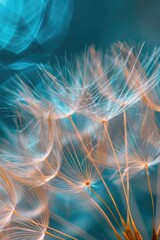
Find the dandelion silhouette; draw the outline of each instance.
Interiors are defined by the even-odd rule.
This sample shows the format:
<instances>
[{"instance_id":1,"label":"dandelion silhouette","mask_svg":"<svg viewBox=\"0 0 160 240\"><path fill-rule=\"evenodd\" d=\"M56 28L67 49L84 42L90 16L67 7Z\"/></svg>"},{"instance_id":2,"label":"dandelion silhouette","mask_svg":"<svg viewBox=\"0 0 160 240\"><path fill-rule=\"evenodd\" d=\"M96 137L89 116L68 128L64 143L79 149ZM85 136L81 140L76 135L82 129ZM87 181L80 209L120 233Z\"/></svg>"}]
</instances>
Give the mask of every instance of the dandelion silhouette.
<instances>
[{"instance_id":1,"label":"dandelion silhouette","mask_svg":"<svg viewBox=\"0 0 160 240\"><path fill-rule=\"evenodd\" d=\"M13 90L5 85L1 87L8 97L4 99L2 110L5 116L9 112L8 118L13 118L16 123L16 127L14 131L8 128L3 124L3 135L1 139L0 158L0 179L1 183L0 196L1 205L0 210L0 234L2 240L13 239L21 240L40 239L87 239L85 235L80 237L73 225L71 232L66 224L63 231L49 225L50 216L54 216L51 200L59 195L64 199L66 195L72 200L72 204L76 207L76 201L82 202L82 206L92 205L89 209L97 212L107 224L110 229L110 239L127 240L158 240L160 236L160 217L159 213L160 195L159 177L160 151L160 139L159 128L155 118L155 111L160 111L158 91L160 82L159 47L150 54L144 52L144 42L138 50L125 44L118 43L112 46L110 51L103 53L98 52L92 47L82 55L74 59L72 63L65 61L64 68L58 64L54 66L38 65L37 70L37 83L33 84L26 74L21 74L13 79L15 87ZM136 214L143 206L139 198L146 202L148 208L144 214L141 210ZM144 221L144 228L139 225L140 216ZM132 188L140 196L134 198ZM122 199L124 208L120 207L120 199ZM143 190L138 189L143 181ZM112 189L115 183L118 191ZM108 182L111 171L113 175ZM99 183L103 191L98 189ZM107 234L105 239L109 239ZM102 239L100 235L98 240Z\"/></svg>"}]
</instances>

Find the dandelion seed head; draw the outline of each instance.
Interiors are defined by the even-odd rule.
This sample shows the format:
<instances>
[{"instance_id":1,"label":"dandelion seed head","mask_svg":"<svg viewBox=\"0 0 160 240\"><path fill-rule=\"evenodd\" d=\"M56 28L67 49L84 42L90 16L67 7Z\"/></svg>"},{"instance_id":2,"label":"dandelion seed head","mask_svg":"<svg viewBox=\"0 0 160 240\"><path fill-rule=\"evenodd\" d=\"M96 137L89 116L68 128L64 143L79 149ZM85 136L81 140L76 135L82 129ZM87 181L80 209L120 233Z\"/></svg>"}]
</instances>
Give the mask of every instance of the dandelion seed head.
<instances>
[{"instance_id":1,"label":"dandelion seed head","mask_svg":"<svg viewBox=\"0 0 160 240\"><path fill-rule=\"evenodd\" d=\"M158 166L160 161L160 148L159 133L154 116L154 111L157 107L158 98L150 96L149 90L154 91L154 87L158 86L160 78L158 61L160 49L155 49L150 56L143 54L144 43L137 52L134 48L123 44L113 46L110 52L103 53L92 48L88 50L81 56L77 56L73 64L68 62L63 67L58 63L54 66L40 64L36 69L34 77L36 81L35 86L30 77L32 71L16 77L15 92L11 88L5 89L9 96L6 100L8 105L3 108L4 112L10 109L16 119L15 124L17 128L14 133L5 129L4 134L6 138L3 142L0 149L0 171L2 183L0 187L0 213L2 217L0 221L0 227L7 238L32 239L44 239L47 234L53 236L48 230L49 214L49 196L55 197L60 196L70 199L72 195L80 197L86 196L109 224L120 240L119 233L127 238L141 238L133 232L136 230L136 223L132 217L132 210L130 194L130 178L134 177L137 181L139 176L145 173L147 177L147 181L153 209L154 201L150 181L151 170ZM118 179L122 186L126 205L127 221L119 208L119 202L114 196L107 180L104 175L109 169L113 168L114 173L111 180ZM95 190L99 180L110 197L105 201ZM17 191L14 187L14 182L22 187L21 195L18 199ZM127 111L133 104L136 109L136 116L132 116L132 111ZM107 201L111 201L117 214L114 214ZM79 116L80 126L79 128L74 115ZM115 221L110 220L110 213ZM114 224L120 227L118 231ZM128 226L131 222L133 229Z\"/></svg>"}]
</instances>

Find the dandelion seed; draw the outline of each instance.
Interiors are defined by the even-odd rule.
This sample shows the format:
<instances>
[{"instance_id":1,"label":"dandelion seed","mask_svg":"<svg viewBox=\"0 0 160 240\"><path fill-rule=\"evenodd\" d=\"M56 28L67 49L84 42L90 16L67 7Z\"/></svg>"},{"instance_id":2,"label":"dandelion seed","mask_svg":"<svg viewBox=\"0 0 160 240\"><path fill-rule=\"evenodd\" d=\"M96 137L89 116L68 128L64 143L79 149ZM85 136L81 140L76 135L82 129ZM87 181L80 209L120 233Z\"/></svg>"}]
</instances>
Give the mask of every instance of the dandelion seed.
<instances>
[{"instance_id":1,"label":"dandelion seed","mask_svg":"<svg viewBox=\"0 0 160 240\"><path fill-rule=\"evenodd\" d=\"M33 220L24 221L24 219L23 218L19 218L19 222L18 220L11 224L10 226L3 230L4 237L1 239L5 240L7 239L28 240L33 240L31 239L38 240L42 240L45 238L46 230L48 225L48 221L45 217L46 216L42 215L43 217L38 220L38 219L33 221ZM39 226L39 222L40 224L44 224L45 227ZM44 217L44 220L43 218Z\"/></svg>"},{"instance_id":2,"label":"dandelion seed","mask_svg":"<svg viewBox=\"0 0 160 240\"><path fill-rule=\"evenodd\" d=\"M159 65L157 63L159 56L159 49L156 49L152 54L150 58L144 55L141 61L141 56L143 45L139 51L135 56L132 48L127 47L123 44L119 46L119 50L113 47L112 54L114 55L107 55L103 58L100 54L96 53L94 49L92 49L91 54L94 60L91 61L96 62L95 67L92 71L91 77L93 80L93 84L90 84L86 91L87 95L84 96L82 106L80 112L90 118L100 122L107 121L118 115L141 99L143 94L158 85L160 77L159 76ZM157 67L153 71L154 64L157 64ZM83 69L81 66L80 70L82 73Z\"/></svg>"},{"instance_id":3,"label":"dandelion seed","mask_svg":"<svg viewBox=\"0 0 160 240\"><path fill-rule=\"evenodd\" d=\"M12 216L16 206L18 200L17 197L18 193L16 193L16 190L13 185L11 181L3 168L0 168L0 232L10 223Z\"/></svg>"},{"instance_id":4,"label":"dandelion seed","mask_svg":"<svg viewBox=\"0 0 160 240\"><path fill-rule=\"evenodd\" d=\"M62 145L61 160L61 166L57 175L53 180L51 183L57 190L62 191L66 191L74 193L79 193L85 191L91 185L98 181L98 177L93 165L90 161L88 161L87 157L83 151L83 149L79 148L78 144L79 144L77 140L73 142L69 134L66 131L65 136L61 135L61 141L64 142L63 147ZM67 143L65 143L65 138L67 139Z\"/></svg>"},{"instance_id":5,"label":"dandelion seed","mask_svg":"<svg viewBox=\"0 0 160 240\"><path fill-rule=\"evenodd\" d=\"M6 171L10 171L10 174L13 174L15 178L25 182L26 183L32 182L34 178L34 184L40 184L40 178L42 179L41 183L47 181L51 178L55 176L59 168L60 163L56 149L55 145L57 144L55 140L56 129L54 128L54 124L48 120L48 122L39 126L35 129L27 129L27 131L20 133L19 132L13 133L4 127L5 136L6 140L2 139L1 144L0 155L1 161L0 165L4 167ZM55 154L57 155L55 159ZM39 176L39 180L37 179Z\"/></svg>"}]
</instances>

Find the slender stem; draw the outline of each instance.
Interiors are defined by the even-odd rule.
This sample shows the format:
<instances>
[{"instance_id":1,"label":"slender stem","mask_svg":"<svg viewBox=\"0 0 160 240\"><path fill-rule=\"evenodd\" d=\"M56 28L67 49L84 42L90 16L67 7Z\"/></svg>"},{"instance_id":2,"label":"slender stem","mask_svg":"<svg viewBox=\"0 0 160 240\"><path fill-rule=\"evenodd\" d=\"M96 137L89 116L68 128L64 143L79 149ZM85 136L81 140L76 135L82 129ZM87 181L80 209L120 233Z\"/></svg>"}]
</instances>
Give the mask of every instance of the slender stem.
<instances>
[{"instance_id":1,"label":"slender stem","mask_svg":"<svg viewBox=\"0 0 160 240\"><path fill-rule=\"evenodd\" d=\"M127 127L127 123L126 112L125 110L123 114L124 124L124 133L125 143L125 147L126 163L126 170L127 168L126 177L126 184L127 186L126 185L127 191L127 195L128 201L129 203L129 178L128 163L128 143L127 145L128 141ZM128 209L127 210L127 222L128 226L130 225L130 221Z\"/></svg>"},{"instance_id":2,"label":"slender stem","mask_svg":"<svg viewBox=\"0 0 160 240\"><path fill-rule=\"evenodd\" d=\"M81 143L84 148L85 151L89 159L93 164L93 165L99 176L101 180L109 195L118 214L123 225L124 226L126 225L124 220L123 219L116 203L113 196L112 195L107 185L102 176L100 171L96 165L93 158L90 154L90 153L86 147L80 134L78 130L71 117L70 115L69 118L74 129L77 135L77 136Z\"/></svg>"},{"instance_id":3,"label":"slender stem","mask_svg":"<svg viewBox=\"0 0 160 240\"><path fill-rule=\"evenodd\" d=\"M115 216L113 212L109 206L101 197L102 196L100 196L95 192L91 186L89 188L94 195L105 205L111 214L114 219L121 230L123 233L123 230L120 225Z\"/></svg>"},{"instance_id":4,"label":"slender stem","mask_svg":"<svg viewBox=\"0 0 160 240\"><path fill-rule=\"evenodd\" d=\"M53 237L61 240L65 240L65 239L55 235L47 231L44 233L46 234Z\"/></svg>"},{"instance_id":5,"label":"slender stem","mask_svg":"<svg viewBox=\"0 0 160 240\"><path fill-rule=\"evenodd\" d=\"M108 223L114 232L118 240L122 240L121 236L119 234L113 225L108 217L99 205L88 195L89 198L92 203L93 203L103 216L104 218Z\"/></svg>"},{"instance_id":6,"label":"slender stem","mask_svg":"<svg viewBox=\"0 0 160 240\"><path fill-rule=\"evenodd\" d=\"M150 194L152 207L152 224L154 228L154 201L152 191L150 180L148 168L148 164L145 164L146 175L147 179L148 186Z\"/></svg>"},{"instance_id":7,"label":"slender stem","mask_svg":"<svg viewBox=\"0 0 160 240\"><path fill-rule=\"evenodd\" d=\"M125 187L124 182L121 171L118 158L117 157L113 144L108 131L107 126L107 122L105 121L102 123L104 124L104 128L108 138L113 154L116 161L116 163L119 174L122 186L124 193L124 194L126 201L127 208L131 219L132 223L134 229L137 230L136 226L132 217L132 216L129 203Z\"/></svg>"}]
</instances>

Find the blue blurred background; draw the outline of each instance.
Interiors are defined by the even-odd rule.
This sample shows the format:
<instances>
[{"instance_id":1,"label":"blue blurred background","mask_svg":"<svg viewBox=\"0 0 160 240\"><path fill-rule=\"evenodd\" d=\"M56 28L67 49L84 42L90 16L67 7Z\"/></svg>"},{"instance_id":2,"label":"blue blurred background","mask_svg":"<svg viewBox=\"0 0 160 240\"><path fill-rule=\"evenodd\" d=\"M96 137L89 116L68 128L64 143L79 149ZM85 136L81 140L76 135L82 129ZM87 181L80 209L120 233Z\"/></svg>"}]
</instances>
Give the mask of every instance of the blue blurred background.
<instances>
[{"instance_id":1,"label":"blue blurred background","mask_svg":"<svg viewBox=\"0 0 160 240\"><path fill-rule=\"evenodd\" d=\"M53 61L55 54L62 57L66 54L74 53L78 53L84 50L88 46L93 44L98 48L103 48L107 47L116 41L136 42L140 43L145 40L151 45L159 44L160 40L160 16L159 12L160 6L160 1L158 0L97 0L38 0L40 1L32 0L27 1L21 0L0 0L0 61L1 73L3 70L1 81L5 79L11 71L19 71L35 63L41 63L49 60Z\"/></svg>"}]
</instances>

